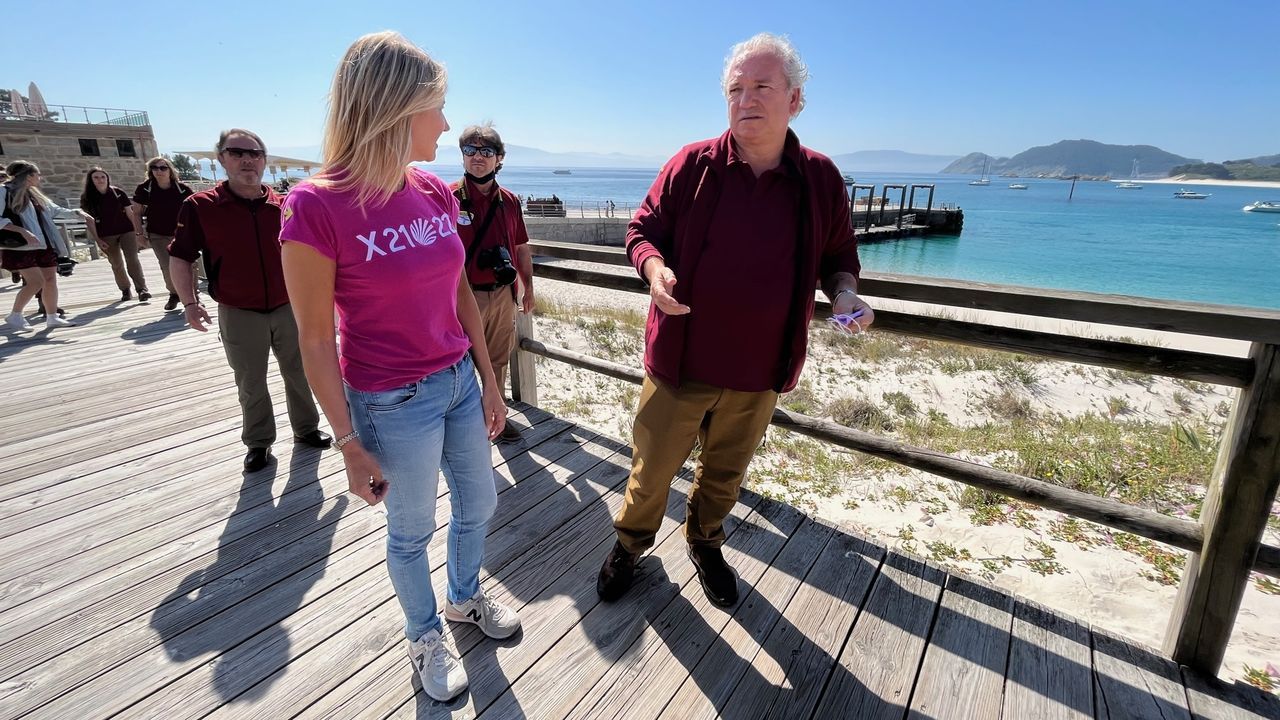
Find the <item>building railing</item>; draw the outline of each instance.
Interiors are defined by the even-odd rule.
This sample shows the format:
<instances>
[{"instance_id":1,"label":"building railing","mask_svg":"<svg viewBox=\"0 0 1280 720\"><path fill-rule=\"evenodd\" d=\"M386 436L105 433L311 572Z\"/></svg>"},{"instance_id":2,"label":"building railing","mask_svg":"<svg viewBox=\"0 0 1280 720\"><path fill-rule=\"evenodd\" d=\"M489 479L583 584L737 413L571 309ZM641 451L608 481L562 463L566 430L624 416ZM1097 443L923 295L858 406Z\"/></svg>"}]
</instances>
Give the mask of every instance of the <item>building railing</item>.
<instances>
[{"instance_id":1,"label":"building railing","mask_svg":"<svg viewBox=\"0 0 1280 720\"><path fill-rule=\"evenodd\" d=\"M777 408L771 423L814 438L1190 551L1163 648L1174 661L1213 676L1220 667L1251 570L1280 578L1280 547L1261 542L1280 481L1280 312L869 273L860 280L859 293L870 297L1250 341L1252 350L1247 358L989 325L907 312L877 310L876 329L912 336L1241 388L1225 431L1200 522L1170 517L1141 507L966 461L947 454ZM537 405L535 354L637 384L643 380L642 371L544 343L534 338L532 317L517 314L518 346L512 362L513 397ZM566 267L543 261L534 263L535 276L597 287L648 294L647 285L637 276ZM532 241L534 255L630 267L622 249ZM830 304L818 302L816 317L830 316Z\"/></svg>"},{"instance_id":2,"label":"building railing","mask_svg":"<svg viewBox=\"0 0 1280 720\"><path fill-rule=\"evenodd\" d=\"M24 105L16 108L12 102L0 102L0 119L18 121L41 121L63 123L78 123L141 127L151 125L146 111L124 109L61 105L46 105L32 109Z\"/></svg>"}]
</instances>

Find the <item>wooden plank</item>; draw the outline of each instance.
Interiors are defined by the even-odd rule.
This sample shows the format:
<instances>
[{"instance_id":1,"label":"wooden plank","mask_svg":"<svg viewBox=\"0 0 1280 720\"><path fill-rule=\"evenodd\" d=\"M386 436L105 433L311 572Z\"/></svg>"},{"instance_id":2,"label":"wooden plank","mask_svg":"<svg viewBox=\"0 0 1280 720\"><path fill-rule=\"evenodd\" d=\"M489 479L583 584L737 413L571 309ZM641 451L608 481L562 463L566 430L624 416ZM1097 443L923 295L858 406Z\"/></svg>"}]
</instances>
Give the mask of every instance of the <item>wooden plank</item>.
<instances>
[{"instance_id":1,"label":"wooden plank","mask_svg":"<svg viewBox=\"0 0 1280 720\"><path fill-rule=\"evenodd\" d=\"M314 513L310 520L302 519L309 507L318 507L321 486L333 498L344 505L346 484L340 458L331 454L318 481L302 478L302 482L291 482L285 486L284 493L276 504L261 504L252 510L233 515L219 544L216 562L210 565L211 555L196 559L171 571L148 579L146 584L153 587L171 574L175 576L193 563L201 566L200 572L188 571L209 583L239 566L232 559L240 557L240 564L262 556L282 544L292 542L295 530L302 531L297 537L316 528ZM89 594L73 587L73 595L56 594L45 602L30 603L0 615L0 631L20 634L19 647L37 641L47 653L60 625L66 625L66 641L84 643L96 633L90 632L97 626L110 627L108 618L133 617L120 606L127 601L136 612L142 612L138 605L156 601L164 592L157 588L150 594L140 593L138 588L110 593L106 601L85 609L75 605ZM557 422L543 422L533 426L539 429L556 428ZM17 646L6 645L0 655L1 660ZM164 567L152 561L145 566L153 572ZM500 505L499 517L512 506L509 501ZM260 538L259 526L266 530L265 544ZM547 450L548 462L558 458ZM437 546L443 542L443 534L439 534ZM303 491L311 493L310 499L301 495ZM565 452L577 445L565 445ZM281 513L285 508L296 514ZM8 664L0 660L0 668ZM116 572L113 581L122 573Z\"/></svg>"},{"instance_id":2,"label":"wooden plank","mask_svg":"<svg viewBox=\"0 0 1280 720\"><path fill-rule=\"evenodd\" d=\"M558 672L525 673L489 707L482 710L481 717L500 718L514 717L519 713L533 717L564 717L640 635L646 625L653 621L695 576L692 565L686 556L687 544L681 532L674 532L658 545L638 572L636 583L626 595L612 603L599 603L581 614L581 619L538 660L545 668L557 668ZM729 538L751 513L760 497L745 493L725 520L724 531Z\"/></svg>"},{"instance_id":3,"label":"wooden plank","mask_svg":"<svg viewBox=\"0 0 1280 720\"><path fill-rule=\"evenodd\" d=\"M815 718L838 717L882 719L904 718L946 580L945 573L922 560L891 552L882 564L863 612L859 616L839 658L840 670L834 673L815 714Z\"/></svg>"},{"instance_id":4,"label":"wooden plank","mask_svg":"<svg viewBox=\"0 0 1280 720\"><path fill-rule=\"evenodd\" d=\"M512 353L510 364L512 397L516 400L534 405L538 404L537 379L535 357L520 348L520 339L535 339L533 318L531 314L517 313L516 321L517 341Z\"/></svg>"},{"instance_id":5,"label":"wooden plank","mask_svg":"<svg viewBox=\"0 0 1280 720\"><path fill-rule=\"evenodd\" d=\"M729 696L743 675L750 670L752 660L780 619L782 614L834 532L834 528L806 517L753 590L735 609L733 619L721 633L721 641L712 645L689 673L659 717L664 718L715 718L724 709Z\"/></svg>"},{"instance_id":6,"label":"wooden plank","mask_svg":"<svg viewBox=\"0 0 1280 720\"><path fill-rule=\"evenodd\" d=\"M479 647L492 642L475 633L466 634L466 628L453 628L457 651L463 655L473 689L495 684L499 692L540 657L543 650L561 636L576 616L575 604L586 605L594 595L593 575L612 540L612 517L623 501L620 490L627 477L627 467L616 456L583 473L571 493L552 494L547 507L540 506L533 511L552 520L541 525L548 532L492 577L485 577L485 585L502 601L516 608L522 614L522 634L493 649ZM407 712L418 706L433 706L430 700L409 685L403 644L398 645L309 707L300 718L382 717L394 711ZM667 510L671 513L679 512L680 501L673 496ZM453 706L438 706L437 713L448 714ZM571 518L561 523L565 510L573 511ZM672 521L662 532L670 532L678 526ZM452 708L453 715L466 715L462 709Z\"/></svg>"},{"instance_id":7,"label":"wooden plank","mask_svg":"<svg viewBox=\"0 0 1280 720\"><path fill-rule=\"evenodd\" d=\"M1213 677L1207 677L1189 668L1183 667L1182 674L1188 701L1188 708L1194 720L1280 720L1280 697L1240 682L1228 684Z\"/></svg>"},{"instance_id":8,"label":"wooden plank","mask_svg":"<svg viewBox=\"0 0 1280 720\"><path fill-rule=\"evenodd\" d=\"M1015 605L1012 639L1005 688L1004 718L1042 718L1046 720L1093 720L1092 665L1089 629L1083 624L1028 601L1018 600Z\"/></svg>"},{"instance_id":9,"label":"wooden plank","mask_svg":"<svg viewBox=\"0 0 1280 720\"><path fill-rule=\"evenodd\" d=\"M1000 718L1003 705L1003 689L1009 649L1013 599L997 590L954 576L949 576L909 706L910 716L943 720L950 718Z\"/></svg>"},{"instance_id":10,"label":"wooden plank","mask_svg":"<svg viewBox=\"0 0 1280 720\"><path fill-rule=\"evenodd\" d=\"M518 505L526 509L508 523L500 524L495 517L487 548L481 582L492 588L493 568L524 562L536 565L547 583L569 567L572 556L563 552L552 557L527 552L531 544L518 538L531 536L540 539L585 511L585 501L573 501L573 491L591 494L608 490L595 490L583 478L600 464L609 462L588 448L584 448L556 465L556 479L540 475L529 476L500 497L499 507ZM322 707L340 703L348 697L341 688L352 676L362 674L351 666L316 665L310 652L303 660L309 669L301 674L296 667L282 669L265 681L271 686L246 702L238 702L222 707L215 717L273 717L293 712L299 707L312 706L311 713L319 713ZM359 668L378 663L379 673L390 673L401 682L401 698L408 699L412 690L403 673L405 654L402 617L396 604L396 622L355 630L353 625L322 643L319 650L334 642L344 654L347 648L378 648L377 653L361 651ZM468 637L460 637L454 633L455 647L463 654L483 641L478 633ZM444 597L446 578L445 573L435 572L432 579L439 596ZM539 485L560 488L549 495ZM543 499L531 505L521 495ZM607 476L621 480L620 472Z\"/></svg>"},{"instance_id":11,"label":"wooden plank","mask_svg":"<svg viewBox=\"0 0 1280 720\"><path fill-rule=\"evenodd\" d=\"M1187 698L1177 665L1154 652L1094 628L1091 633L1093 645L1094 693L1094 716L1099 720L1119 720L1157 718L1164 720L1183 720L1191 717L1187 709Z\"/></svg>"},{"instance_id":12,"label":"wooden plank","mask_svg":"<svg viewBox=\"0 0 1280 720\"><path fill-rule=\"evenodd\" d=\"M341 550L331 558L300 569L287 580L263 589L244 589L245 599L219 614L112 667L96 667L88 648L82 658L79 653L65 654L19 677L20 693L4 703L20 716L60 718L115 715L138 703L167 702L164 711L129 710L134 717L177 716L182 703L173 701L182 690L190 689L191 680L161 697L157 693L202 668L209 672L238 672L237 666L248 663L252 657L230 653L248 639L263 631L289 640L289 631L314 621L317 615L342 617L367 600L379 581L387 582L380 561L386 551L376 534ZM148 618L141 618L141 628L136 622L91 641L91 647L108 647L114 637L148 632ZM205 674L199 683L215 693L219 681ZM341 614L330 611L332 607L343 607ZM329 602L316 602L327 596Z\"/></svg>"},{"instance_id":13,"label":"wooden plank","mask_svg":"<svg viewBox=\"0 0 1280 720\"><path fill-rule=\"evenodd\" d=\"M779 619L722 709L726 716L745 718L777 718L808 717L816 707L833 669L839 667L836 661L875 578L884 555L884 549L837 529Z\"/></svg>"},{"instance_id":14,"label":"wooden plank","mask_svg":"<svg viewBox=\"0 0 1280 720\"><path fill-rule=\"evenodd\" d=\"M720 634L731 619L734 608L720 608L709 601L695 577L683 587L680 594L642 632L641 637L616 660L603 677L590 688L582 701L565 716L567 720L583 718L657 717L679 686L710 648L721 641ZM754 588L803 519L803 515L789 506L763 499L724 545L725 559L738 572L742 602L749 602ZM634 692L636 688L645 688L643 693Z\"/></svg>"},{"instance_id":15,"label":"wooden plank","mask_svg":"<svg viewBox=\"0 0 1280 720\"><path fill-rule=\"evenodd\" d=\"M1217 464L1206 495L1201 516L1204 529L1204 544L1187 561L1164 642L1164 651L1176 662L1209 676L1216 675L1224 657L1237 616L1280 484L1280 345L1256 344L1252 347L1250 358L1257 368L1255 383L1239 394L1223 435Z\"/></svg>"}]
</instances>

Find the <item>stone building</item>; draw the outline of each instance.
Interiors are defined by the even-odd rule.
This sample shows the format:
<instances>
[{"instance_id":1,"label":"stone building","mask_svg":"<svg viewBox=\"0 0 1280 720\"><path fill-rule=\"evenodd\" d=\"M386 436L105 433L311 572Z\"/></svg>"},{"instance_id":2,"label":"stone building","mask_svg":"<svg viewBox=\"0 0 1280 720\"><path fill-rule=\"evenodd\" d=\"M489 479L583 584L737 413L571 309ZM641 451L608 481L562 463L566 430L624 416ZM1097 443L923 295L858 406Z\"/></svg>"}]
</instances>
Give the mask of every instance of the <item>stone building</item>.
<instances>
[{"instance_id":1,"label":"stone building","mask_svg":"<svg viewBox=\"0 0 1280 720\"><path fill-rule=\"evenodd\" d=\"M28 160L39 166L43 176L43 191L58 203L76 205L83 187L84 177L89 168L99 165L111 175L112 183L130 193L144 177L146 160L159 154L152 128L146 112L65 106L49 106L50 112L42 113L42 118L28 113L14 112L9 108L0 108L0 168L16 160Z\"/></svg>"}]
</instances>

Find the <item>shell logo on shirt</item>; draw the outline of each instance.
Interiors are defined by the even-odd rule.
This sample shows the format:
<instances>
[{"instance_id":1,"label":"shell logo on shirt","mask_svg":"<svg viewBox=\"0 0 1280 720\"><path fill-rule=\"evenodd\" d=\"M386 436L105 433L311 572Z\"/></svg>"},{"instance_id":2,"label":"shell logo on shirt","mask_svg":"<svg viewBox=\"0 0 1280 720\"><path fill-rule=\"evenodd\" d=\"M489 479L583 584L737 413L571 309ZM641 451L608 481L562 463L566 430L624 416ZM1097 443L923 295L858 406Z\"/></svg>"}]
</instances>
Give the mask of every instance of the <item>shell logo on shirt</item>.
<instances>
[{"instance_id":1,"label":"shell logo on shirt","mask_svg":"<svg viewBox=\"0 0 1280 720\"><path fill-rule=\"evenodd\" d=\"M416 247L426 247L434 244L437 240L454 235L456 230L447 213L431 218L419 218L407 224L385 228L380 232L376 230L371 231L366 235L357 233L356 237L365 245L367 251L365 262L373 260L375 256L386 256Z\"/></svg>"}]
</instances>

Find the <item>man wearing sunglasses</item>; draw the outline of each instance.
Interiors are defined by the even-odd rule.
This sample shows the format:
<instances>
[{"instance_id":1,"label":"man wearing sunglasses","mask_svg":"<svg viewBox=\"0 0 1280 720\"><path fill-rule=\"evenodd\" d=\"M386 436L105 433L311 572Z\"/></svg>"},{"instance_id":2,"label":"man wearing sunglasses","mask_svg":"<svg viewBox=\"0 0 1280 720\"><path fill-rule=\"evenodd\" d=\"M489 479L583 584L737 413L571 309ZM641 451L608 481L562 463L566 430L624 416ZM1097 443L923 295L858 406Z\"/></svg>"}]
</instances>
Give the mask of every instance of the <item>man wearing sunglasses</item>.
<instances>
[{"instance_id":1,"label":"man wearing sunglasses","mask_svg":"<svg viewBox=\"0 0 1280 720\"><path fill-rule=\"evenodd\" d=\"M498 132L489 124L466 127L459 139L465 177L451 186L461 206L457 224L460 237L466 251L465 269L482 316L489 359L500 389L505 387L506 370L516 341L515 316L517 301L522 313L531 313L534 306L531 253L519 199L495 181L505 155L505 147ZM498 439L508 442L518 441L522 435L509 420ZM522 294L517 298L517 278Z\"/></svg>"},{"instance_id":2,"label":"man wearing sunglasses","mask_svg":"<svg viewBox=\"0 0 1280 720\"><path fill-rule=\"evenodd\" d=\"M266 467L271 459L270 447L276 439L274 412L267 385L268 353L275 354L285 386L288 414L296 442L318 448L329 447L332 438L318 429L319 415L303 370L297 329L284 282L279 241L282 198L261 182L266 163L266 146L256 133L241 129L224 130L215 148L228 179L212 189L197 193L183 201L178 215L175 238L170 245L170 276L183 305L186 321L202 333L213 321L196 296L192 275L193 263L202 256L210 294L218 303L219 336L235 377L242 414L242 442L249 448L244 460L244 469L250 473Z\"/></svg>"},{"instance_id":3,"label":"man wearing sunglasses","mask_svg":"<svg viewBox=\"0 0 1280 720\"><path fill-rule=\"evenodd\" d=\"M787 39L762 33L734 47L721 77L730 128L719 137L687 145L664 166L628 227L626 246L629 259L650 287L651 303L646 331L645 378L633 430L633 462L622 508L614 521L618 539L599 572L596 592L607 602L621 597L631 585L638 556L652 546L665 512L671 481L698 442L701 447L686 505L685 533L689 556L707 598L725 608L738 602L737 576L722 556L723 522L736 503L747 467L767 428L779 394L795 387L806 357L808 326L815 310L815 286L820 284L836 312L865 329L875 317L856 292L860 265L841 173L829 158L802 146L788 125L803 107L807 68Z\"/></svg>"}]
</instances>

